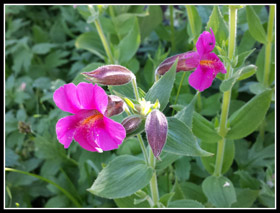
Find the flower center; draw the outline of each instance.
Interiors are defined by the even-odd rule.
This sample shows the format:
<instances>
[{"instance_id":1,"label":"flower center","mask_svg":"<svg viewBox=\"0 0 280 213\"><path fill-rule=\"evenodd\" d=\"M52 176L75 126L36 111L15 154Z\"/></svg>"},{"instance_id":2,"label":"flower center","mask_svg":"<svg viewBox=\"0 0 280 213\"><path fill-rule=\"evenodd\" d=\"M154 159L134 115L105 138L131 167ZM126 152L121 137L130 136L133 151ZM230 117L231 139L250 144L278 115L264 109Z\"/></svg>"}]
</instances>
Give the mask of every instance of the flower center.
<instances>
[{"instance_id":1,"label":"flower center","mask_svg":"<svg viewBox=\"0 0 280 213\"><path fill-rule=\"evenodd\" d=\"M102 119L103 117L103 115L99 112L96 110L94 110L93 113L93 115L91 115L82 120L80 124L83 125L92 125L96 122Z\"/></svg>"},{"instance_id":2,"label":"flower center","mask_svg":"<svg viewBox=\"0 0 280 213\"><path fill-rule=\"evenodd\" d=\"M200 63L200 65L205 66L212 68L213 68L213 65L214 61L208 60L201 60Z\"/></svg>"}]
</instances>

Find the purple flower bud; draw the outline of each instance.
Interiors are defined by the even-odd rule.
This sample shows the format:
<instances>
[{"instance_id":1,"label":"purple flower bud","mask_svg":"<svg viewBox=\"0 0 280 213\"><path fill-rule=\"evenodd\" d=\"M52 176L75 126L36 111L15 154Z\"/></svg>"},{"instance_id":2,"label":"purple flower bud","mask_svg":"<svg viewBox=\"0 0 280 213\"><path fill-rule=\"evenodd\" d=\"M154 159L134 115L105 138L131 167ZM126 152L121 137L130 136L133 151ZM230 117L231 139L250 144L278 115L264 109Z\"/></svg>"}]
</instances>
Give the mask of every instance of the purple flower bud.
<instances>
[{"instance_id":1,"label":"purple flower bud","mask_svg":"<svg viewBox=\"0 0 280 213\"><path fill-rule=\"evenodd\" d=\"M131 71L124 67L119 65L106 65L98 68L97 69L90 72L86 72L82 73L88 80L97 83L104 85L121 85L129 83L135 77L133 73Z\"/></svg>"},{"instance_id":2,"label":"purple flower bud","mask_svg":"<svg viewBox=\"0 0 280 213\"><path fill-rule=\"evenodd\" d=\"M168 127L168 123L166 118L164 114L157 109L154 109L147 117L145 125L145 129L148 141L149 144L152 150L155 157L158 158L166 142L167 136Z\"/></svg>"},{"instance_id":3,"label":"purple flower bud","mask_svg":"<svg viewBox=\"0 0 280 213\"><path fill-rule=\"evenodd\" d=\"M124 106L124 102L120 97L113 95L109 95L108 98L108 103L107 108L105 112L105 114L108 118L109 117L120 114L121 113L124 111L123 104Z\"/></svg>"},{"instance_id":4,"label":"purple flower bud","mask_svg":"<svg viewBox=\"0 0 280 213\"><path fill-rule=\"evenodd\" d=\"M155 74L163 75L169 70L178 57L179 57L178 62L176 69L176 72L185 71L190 71L194 69L198 66L199 62L199 56L197 52L193 51L191 51L184 53L175 55L168 58L163 61L157 68L155 72L157 73Z\"/></svg>"},{"instance_id":5,"label":"purple flower bud","mask_svg":"<svg viewBox=\"0 0 280 213\"><path fill-rule=\"evenodd\" d=\"M124 119L121 123L125 129L126 131L127 136L132 133L136 134L142 132L144 130L143 119L138 115L131 115Z\"/></svg>"}]
</instances>

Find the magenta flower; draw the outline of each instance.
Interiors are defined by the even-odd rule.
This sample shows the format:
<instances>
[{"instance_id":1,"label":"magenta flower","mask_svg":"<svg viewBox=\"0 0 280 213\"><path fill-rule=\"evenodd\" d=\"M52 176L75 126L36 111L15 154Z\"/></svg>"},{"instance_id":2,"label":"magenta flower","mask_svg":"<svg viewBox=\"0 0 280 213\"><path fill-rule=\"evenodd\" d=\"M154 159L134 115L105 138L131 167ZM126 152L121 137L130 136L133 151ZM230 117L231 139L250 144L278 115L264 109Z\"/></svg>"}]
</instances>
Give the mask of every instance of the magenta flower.
<instances>
[{"instance_id":1,"label":"magenta flower","mask_svg":"<svg viewBox=\"0 0 280 213\"><path fill-rule=\"evenodd\" d=\"M89 151L96 152L94 151L100 152L115 149L120 145L126 136L125 128L120 124L105 116L108 103L108 97L104 90L97 85L93 85L90 83L80 82L77 86L72 83L67 84L59 88L54 92L53 99L56 105L62 110L74 114L60 119L56 125L57 140L64 145L64 148L68 148L70 145L73 139L79 143L81 147Z\"/></svg>"},{"instance_id":2,"label":"magenta flower","mask_svg":"<svg viewBox=\"0 0 280 213\"><path fill-rule=\"evenodd\" d=\"M212 85L212 83L216 76L219 72L223 73L223 74L227 72L223 64L215 53L211 53L215 46L215 37L213 32L211 28L210 27L211 33L204 31L200 36L196 44L197 54L198 60L199 58L199 62L197 65L197 60L193 60L193 64L197 66L196 70L189 76L189 84L194 88L197 90L202 91L206 89ZM190 61L187 62L191 63Z\"/></svg>"}]
</instances>

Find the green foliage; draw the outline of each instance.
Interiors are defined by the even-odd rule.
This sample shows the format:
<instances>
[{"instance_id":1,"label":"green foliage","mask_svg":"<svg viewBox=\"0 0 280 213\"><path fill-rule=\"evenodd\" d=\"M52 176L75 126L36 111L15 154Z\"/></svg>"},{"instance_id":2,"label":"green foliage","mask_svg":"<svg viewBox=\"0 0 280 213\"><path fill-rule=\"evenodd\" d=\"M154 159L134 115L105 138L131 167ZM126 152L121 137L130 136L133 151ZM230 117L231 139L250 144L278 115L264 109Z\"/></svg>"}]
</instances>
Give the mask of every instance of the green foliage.
<instances>
[{"instance_id":1,"label":"green foliage","mask_svg":"<svg viewBox=\"0 0 280 213\"><path fill-rule=\"evenodd\" d=\"M271 40L272 53L268 76L268 87L264 85L266 57L266 47L268 40L269 5L251 5L237 6L237 23L236 46L232 61L228 58L229 40L229 7L225 5L139 5L94 5L90 8L86 5L73 6L69 5L5 5L5 129L5 208L147 208L153 206L168 208L275 208L275 43L274 33ZM154 167L145 163L142 149L135 135L129 135L118 149L101 153L89 152L83 149L74 140L67 150L57 140L55 128L57 122L60 118L70 115L57 108L53 100L53 92L64 84L72 82L76 84L86 81L81 72L87 72L111 63L118 64L126 67L136 75L139 96L154 104L158 100L160 104L160 109L168 119L167 141ZM232 69L232 74L226 81L224 75L218 74L211 87L198 94L188 85L188 77L192 71L176 73L177 60L165 75L155 80L155 70L162 61L173 55L194 50L194 42L204 30L210 31L212 27L216 40L215 51L227 68ZM213 176L217 155L217 146L222 137L219 133L223 93L231 91L223 160L220 176ZM123 85L103 87L107 93L129 98L137 108L138 103L135 97L132 83ZM151 195L150 182L154 171L157 175L159 196L158 203L154 204ZM100 23L108 46L106 50L96 24L97 19ZM124 112L111 118L120 123L128 114ZM141 128L138 134L143 134L143 146L149 148L146 138ZM173 6L173 23L170 18L169 6ZM194 30L190 25L194 21Z\"/></svg>"}]
</instances>

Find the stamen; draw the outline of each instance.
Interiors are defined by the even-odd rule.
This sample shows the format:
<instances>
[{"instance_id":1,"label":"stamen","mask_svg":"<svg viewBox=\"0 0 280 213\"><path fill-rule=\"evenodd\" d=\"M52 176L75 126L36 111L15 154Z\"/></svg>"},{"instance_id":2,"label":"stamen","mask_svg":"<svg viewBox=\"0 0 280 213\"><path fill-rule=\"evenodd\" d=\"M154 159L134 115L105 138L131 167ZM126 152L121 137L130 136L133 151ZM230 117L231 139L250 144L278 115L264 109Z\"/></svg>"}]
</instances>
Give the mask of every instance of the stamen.
<instances>
[{"instance_id":1,"label":"stamen","mask_svg":"<svg viewBox=\"0 0 280 213\"><path fill-rule=\"evenodd\" d=\"M213 68L213 65L214 61L208 60L201 60L200 63L200 65L205 66L209 66L207 67Z\"/></svg>"},{"instance_id":2,"label":"stamen","mask_svg":"<svg viewBox=\"0 0 280 213\"><path fill-rule=\"evenodd\" d=\"M91 125L95 123L97 121L102 119L103 117L103 115L101 113L96 110L95 110L93 115L89 116L82 120L80 124L83 125Z\"/></svg>"}]
</instances>

